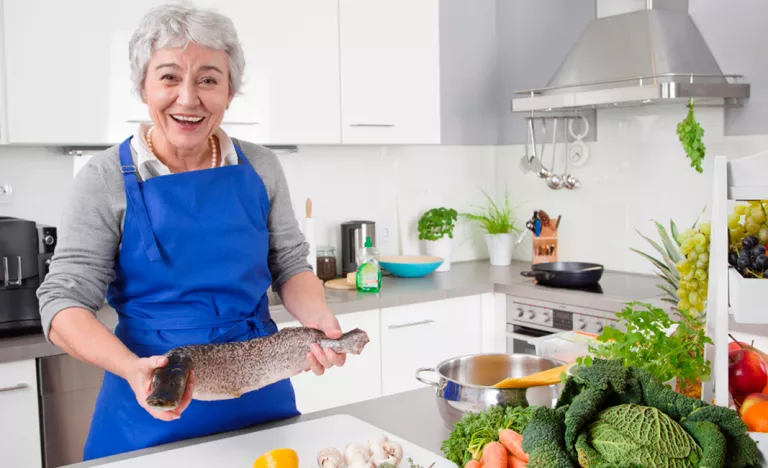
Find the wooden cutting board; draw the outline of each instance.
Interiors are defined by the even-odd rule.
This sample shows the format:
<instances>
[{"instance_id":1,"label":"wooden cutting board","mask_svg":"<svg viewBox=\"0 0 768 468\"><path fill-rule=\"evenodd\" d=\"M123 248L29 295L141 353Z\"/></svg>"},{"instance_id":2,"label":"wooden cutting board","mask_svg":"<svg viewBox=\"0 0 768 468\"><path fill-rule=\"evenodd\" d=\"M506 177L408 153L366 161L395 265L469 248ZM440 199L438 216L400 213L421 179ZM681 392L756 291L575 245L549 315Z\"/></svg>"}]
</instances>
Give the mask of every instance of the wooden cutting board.
<instances>
[{"instance_id":1,"label":"wooden cutting board","mask_svg":"<svg viewBox=\"0 0 768 468\"><path fill-rule=\"evenodd\" d=\"M382 434L401 444L404 454L399 467L409 467L408 458L412 458L414 464L428 467L434 463L433 468L456 468L455 464L437 454L413 444L363 421L348 415L336 415L314 420L292 424L262 431L226 438L105 464L100 466L115 468L164 468L173 467L196 468L208 468L216 466L231 468L250 468L260 455L271 450L281 448L290 448L298 454L300 467L317 467L317 455L320 450L330 447L335 447L343 454L345 447L350 443L354 442L366 444L369 439Z\"/></svg>"}]
</instances>

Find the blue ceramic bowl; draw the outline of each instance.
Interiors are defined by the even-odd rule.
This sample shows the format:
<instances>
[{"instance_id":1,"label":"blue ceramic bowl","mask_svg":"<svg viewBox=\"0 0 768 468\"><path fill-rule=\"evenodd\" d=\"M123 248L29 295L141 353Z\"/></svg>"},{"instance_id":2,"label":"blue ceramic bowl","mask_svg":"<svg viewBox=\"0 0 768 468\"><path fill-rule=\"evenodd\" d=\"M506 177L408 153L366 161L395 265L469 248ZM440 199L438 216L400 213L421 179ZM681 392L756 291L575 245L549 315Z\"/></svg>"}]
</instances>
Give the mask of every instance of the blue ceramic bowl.
<instances>
[{"instance_id":1,"label":"blue ceramic bowl","mask_svg":"<svg viewBox=\"0 0 768 468\"><path fill-rule=\"evenodd\" d=\"M395 276L399 277L410 278L423 277L435 271L443 262L443 258L430 256L404 255L406 256L393 256L380 258L379 262L382 268L386 270Z\"/></svg>"}]
</instances>

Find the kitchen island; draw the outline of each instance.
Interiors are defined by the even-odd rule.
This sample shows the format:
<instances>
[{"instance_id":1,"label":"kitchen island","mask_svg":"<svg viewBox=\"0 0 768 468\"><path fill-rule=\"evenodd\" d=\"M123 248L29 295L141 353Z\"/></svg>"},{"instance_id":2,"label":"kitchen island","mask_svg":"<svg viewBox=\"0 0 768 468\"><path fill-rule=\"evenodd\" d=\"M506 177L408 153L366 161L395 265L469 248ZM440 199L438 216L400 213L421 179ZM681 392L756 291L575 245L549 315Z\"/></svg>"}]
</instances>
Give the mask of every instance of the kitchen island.
<instances>
[{"instance_id":1,"label":"kitchen island","mask_svg":"<svg viewBox=\"0 0 768 468\"><path fill-rule=\"evenodd\" d=\"M248 433L256 432L275 427L341 414L350 415L441 456L440 446L450 433L439 413L436 403L434 389L426 388L411 391L303 415L296 418L256 426L241 430L218 434L200 438L187 440L90 461L67 465L66 468L81 468L97 466L121 460L145 455ZM301 466L314 466L316 461L312 461ZM254 454L254 458L260 454Z\"/></svg>"}]
</instances>

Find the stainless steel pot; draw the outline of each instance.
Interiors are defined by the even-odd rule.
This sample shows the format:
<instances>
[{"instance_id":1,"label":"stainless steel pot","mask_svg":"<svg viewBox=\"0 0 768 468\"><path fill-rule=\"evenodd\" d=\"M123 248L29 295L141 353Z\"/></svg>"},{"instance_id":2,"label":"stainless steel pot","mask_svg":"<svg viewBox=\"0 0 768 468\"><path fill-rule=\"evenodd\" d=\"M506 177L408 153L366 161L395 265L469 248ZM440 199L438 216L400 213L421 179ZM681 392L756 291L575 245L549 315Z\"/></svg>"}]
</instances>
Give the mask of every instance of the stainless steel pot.
<instances>
[{"instance_id":1,"label":"stainless steel pot","mask_svg":"<svg viewBox=\"0 0 768 468\"><path fill-rule=\"evenodd\" d=\"M462 419L467 412L480 412L486 410L492 406L535 405L554 407L562 389L561 384L521 389L499 389L492 386L508 377L521 377L566 364L558 360L526 354L476 354L452 358L438 364L436 368L421 368L416 371L416 379L423 383L436 387L436 399L439 411L447 427L452 430L454 424ZM439 376L439 381L428 380L420 375L426 372L433 372Z\"/></svg>"}]
</instances>

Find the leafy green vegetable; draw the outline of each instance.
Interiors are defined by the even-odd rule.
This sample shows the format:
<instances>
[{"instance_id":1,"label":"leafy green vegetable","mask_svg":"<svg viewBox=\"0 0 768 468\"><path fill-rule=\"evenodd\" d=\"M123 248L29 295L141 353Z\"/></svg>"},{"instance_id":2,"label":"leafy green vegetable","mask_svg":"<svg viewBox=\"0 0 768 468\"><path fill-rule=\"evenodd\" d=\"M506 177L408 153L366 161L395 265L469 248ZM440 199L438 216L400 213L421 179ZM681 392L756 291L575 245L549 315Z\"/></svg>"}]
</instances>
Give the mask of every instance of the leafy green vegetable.
<instances>
[{"instance_id":1,"label":"leafy green vegetable","mask_svg":"<svg viewBox=\"0 0 768 468\"><path fill-rule=\"evenodd\" d=\"M532 411L536 407L502 406L491 406L487 411L475 413L467 413L462 420L456 423L448 439L442 442L441 449L446 458L462 467L472 459L479 460L483 449L488 443L499 440L499 429L511 429L521 434L530 421Z\"/></svg>"},{"instance_id":2,"label":"leafy green vegetable","mask_svg":"<svg viewBox=\"0 0 768 468\"><path fill-rule=\"evenodd\" d=\"M731 467L740 468L759 466L760 454L755 443L746 432L746 426L735 411L724 407L709 405L703 401L680 394L663 385L646 370L633 366L625 367L621 359L608 360L596 358L590 367L578 367L566 381L555 409L539 407L532 413L531 419L523 433L523 448L537 464L528 466L584 467L691 466L713 468Z\"/></svg>"},{"instance_id":3,"label":"leafy green vegetable","mask_svg":"<svg viewBox=\"0 0 768 468\"><path fill-rule=\"evenodd\" d=\"M709 360L705 360L704 344L712 344L712 340L706 335L705 327L699 325L698 321L686 311L679 311L684 319L678 321L672 320L664 310L645 303L631 302L616 316L627 331L622 331L615 327L606 327L597 340L601 344L588 348L595 357L607 359L622 359L627 366L636 366L644 369L661 382L666 382L676 377L685 385L690 385L697 381L709 379L711 368ZM584 357L577 359L578 364L589 366L589 361Z\"/></svg>"},{"instance_id":4,"label":"leafy green vegetable","mask_svg":"<svg viewBox=\"0 0 768 468\"><path fill-rule=\"evenodd\" d=\"M702 453L701 449L692 436L667 415L655 408L631 404L624 404L603 409L582 435L586 435L586 441L604 461L620 465L634 464L651 467L665 467L670 465L684 467L698 467Z\"/></svg>"},{"instance_id":5,"label":"leafy green vegetable","mask_svg":"<svg viewBox=\"0 0 768 468\"><path fill-rule=\"evenodd\" d=\"M677 125L677 132L680 141L684 149L691 161L691 167L695 168L697 172L702 173L703 171L701 164L705 156L706 148L702 140L704 134L704 130L695 118L694 111L694 99L691 98L687 106L689 109L687 116Z\"/></svg>"}]
</instances>

